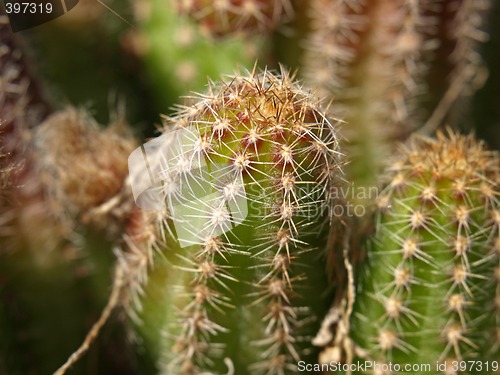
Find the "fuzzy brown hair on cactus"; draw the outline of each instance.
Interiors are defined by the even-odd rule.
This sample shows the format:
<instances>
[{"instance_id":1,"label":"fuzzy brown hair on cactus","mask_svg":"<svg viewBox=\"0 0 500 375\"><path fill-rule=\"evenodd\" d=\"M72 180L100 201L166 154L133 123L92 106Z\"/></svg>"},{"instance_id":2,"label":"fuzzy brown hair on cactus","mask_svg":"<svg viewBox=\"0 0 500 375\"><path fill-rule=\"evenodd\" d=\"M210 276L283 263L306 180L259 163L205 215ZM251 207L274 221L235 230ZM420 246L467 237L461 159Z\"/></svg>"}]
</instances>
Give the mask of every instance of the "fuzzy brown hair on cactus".
<instances>
[{"instance_id":1,"label":"fuzzy brown hair on cactus","mask_svg":"<svg viewBox=\"0 0 500 375\"><path fill-rule=\"evenodd\" d=\"M167 374L191 374L231 372L239 374L283 374L296 371L299 359L316 361L316 355L309 342L330 302L329 281L326 265L333 258L332 249L327 248L327 239L334 216L331 190L341 185L343 157L339 149L335 120L326 117L319 101L302 87L284 70L280 75L264 70L231 76L219 83L211 83L206 94L193 96L192 104L181 108L176 116L167 118L163 135L167 137L178 130L192 140L187 149L189 157L177 159L171 166L184 185L186 216L201 218L202 225L197 221L183 220L182 228L176 225L178 205L168 206L173 199L182 202L165 175L166 164L159 168L163 179L157 190L169 208L159 216L159 233L155 245L158 250L144 286L131 292L139 295L140 308L133 307L132 314L140 319L137 329L149 351L158 358L160 368ZM208 177L216 179L214 201L191 193L208 181ZM211 173L193 180L201 161ZM136 255L133 264L144 265ZM144 255L153 253L145 248Z\"/></svg>"},{"instance_id":2,"label":"fuzzy brown hair on cactus","mask_svg":"<svg viewBox=\"0 0 500 375\"><path fill-rule=\"evenodd\" d=\"M485 0L425 0L421 1L403 0L380 1L336 0L311 0L310 14L312 31L305 44L307 51L303 60L305 81L325 96L334 99L333 108L341 119L346 120L345 135L349 142L345 146L352 160L346 172L350 179L363 186L374 186L396 144L407 139L412 132L418 129L425 134L430 134L445 121L455 128L460 121L459 108L463 108L467 101L461 100L475 91L484 83L484 67L478 50L480 43L486 41L488 36L485 26L485 14L492 1Z\"/></svg>"},{"instance_id":3,"label":"fuzzy brown hair on cactus","mask_svg":"<svg viewBox=\"0 0 500 375\"><path fill-rule=\"evenodd\" d=\"M128 172L126 158L135 146L135 142L125 124L122 115L117 115L109 127L102 129L85 109L68 108L55 113L49 117L34 130L33 145L35 156L34 165L39 175L54 215L64 221L77 217L84 222L89 221L109 229L113 221L119 221L128 215L129 207L124 207L130 199L125 198L129 193L125 182Z\"/></svg>"}]
</instances>

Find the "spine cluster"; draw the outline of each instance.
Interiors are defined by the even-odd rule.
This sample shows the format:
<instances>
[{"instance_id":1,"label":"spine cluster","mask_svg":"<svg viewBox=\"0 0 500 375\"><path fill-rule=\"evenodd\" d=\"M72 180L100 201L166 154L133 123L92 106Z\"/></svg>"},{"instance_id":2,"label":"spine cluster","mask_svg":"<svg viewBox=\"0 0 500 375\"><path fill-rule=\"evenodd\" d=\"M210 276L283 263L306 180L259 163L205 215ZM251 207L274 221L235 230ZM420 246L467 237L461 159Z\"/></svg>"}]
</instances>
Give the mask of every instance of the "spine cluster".
<instances>
[{"instance_id":1,"label":"spine cluster","mask_svg":"<svg viewBox=\"0 0 500 375\"><path fill-rule=\"evenodd\" d=\"M191 215L204 220L201 228L192 227L184 240L193 245L181 248L174 235L176 218L167 210L160 228L164 237L156 244L164 257L156 260L144 290L141 333L156 346L155 352L162 357L166 373L195 373L233 371L239 374L284 374L294 370L299 358L310 358L314 362L314 355L304 350L320 322L313 317L320 316L328 304L325 288L329 283L325 263L329 254L325 251L326 237L334 202L329 199L329 192L338 184L342 157L339 151L335 123L325 117L318 102L285 73L278 75L265 71L230 77L219 84L211 84L207 94L193 99L194 104L183 109L174 117L166 120L165 134L173 129L187 129L194 137L188 160L180 159L175 163L175 172L187 186L182 192L197 190L190 177L201 159L213 173L224 172L218 181L220 197L213 201L194 195L188 198ZM168 187L168 179L162 181L166 203L179 192ZM235 201L244 198L239 210L248 210L241 221L234 219L238 216ZM183 228L189 227L189 222L184 222Z\"/></svg>"},{"instance_id":2,"label":"spine cluster","mask_svg":"<svg viewBox=\"0 0 500 375\"><path fill-rule=\"evenodd\" d=\"M396 163L389 169L387 186L378 200L377 226L370 248L352 317L352 338L365 352L365 356L381 363L440 363L474 359L485 361L498 359L498 274L500 230L499 201L500 161L497 153L487 151L482 143L468 137L439 133L436 139L413 137L409 146L400 152ZM476 370L466 370L459 374L474 374ZM484 373L494 373L493 369L484 369ZM432 373L441 374L437 369Z\"/></svg>"}]
</instances>

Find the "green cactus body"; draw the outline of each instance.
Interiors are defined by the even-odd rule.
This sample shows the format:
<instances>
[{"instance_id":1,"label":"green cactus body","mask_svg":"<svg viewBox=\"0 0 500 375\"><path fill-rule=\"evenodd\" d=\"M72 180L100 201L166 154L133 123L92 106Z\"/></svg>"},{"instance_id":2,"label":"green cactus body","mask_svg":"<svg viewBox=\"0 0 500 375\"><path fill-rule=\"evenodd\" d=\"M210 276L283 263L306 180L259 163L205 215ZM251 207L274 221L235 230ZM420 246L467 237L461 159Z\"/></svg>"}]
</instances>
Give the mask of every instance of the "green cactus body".
<instances>
[{"instance_id":1,"label":"green cactus body","mask_svg":"<svg viewBox=\"0 0 500 375\"><path fill-rule=\"evenodd\" d=\"M242 185L223 184L223 202L228 202L236 195L246 194L245 208L249 210L243 221L229 231L216 231L234 220L218 206L203 206L203 199L193 196L190 200L198 216L208 218L204 230L194 231L189 239L194 245L182 248L172 235L172 221L165 216L163 226L165 234L163 242L157 243L162 255L155 260L145 289L140 316L142 323L138 327L156 357L161 357L167 374L220 373L234 370L238 374L284 374L294 370L299 358L315 362L315 353L309 349L309 343L329 302L328 281L325 264L329 255L325 249L332 204L329 192L339 181L341 155L337 143L335 125L324 116L318 103L286 74L279 76L266 71L230 78L219 85L211 85L208 94L167 122L179 128L194 127L199 137L193 150L207 162L208 168L227 168Z\"/></svg>"},{"instance_id":2,"label":"green cactus body","mask_svg":"<svg viewBox=\"0 0 500 375\"><path fill-rule=\"evenodd\" d=\"M500 232L499 209L499 159L497 154L485 150L483 145L472 138L439 133L437 139L413 138L410 146L398 155L399 161L388 171L389 183L379 198L376 230L368 252L368 264L362 277L352 318L352 339L362 349L366 350L366 358L381 364L431 364L433 374L462 374L493 373L494 367L492 360L498 360L498 274ZM452 372L453 361L474 360L482 362L483 367L467 367L467 371ZM448 364L448 372L440 371L435 366L437 362Z\"/></svg>"}]
</instances>

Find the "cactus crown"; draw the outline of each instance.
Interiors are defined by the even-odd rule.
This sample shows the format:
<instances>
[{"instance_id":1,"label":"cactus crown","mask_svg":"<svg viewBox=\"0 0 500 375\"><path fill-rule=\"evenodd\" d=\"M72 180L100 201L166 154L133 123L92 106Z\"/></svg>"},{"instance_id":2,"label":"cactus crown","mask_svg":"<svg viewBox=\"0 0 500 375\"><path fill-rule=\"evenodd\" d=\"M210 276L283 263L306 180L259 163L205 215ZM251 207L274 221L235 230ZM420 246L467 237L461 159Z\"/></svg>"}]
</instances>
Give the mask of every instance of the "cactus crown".
<instances>
[{"instance_id":1,"label":"cactus crown","mask_svg":"<svg viewBox=\"0 0 500 375\"><path fill-rule=\"evenodd\" d=\"M165 119L165 130L190 127L195 134L187 167L178 161L176 169L181 172L193 170L193 160L197 166L201 157L209 164L215 164L243 180L248 194L258 194L259 210L266 208L258 214L281 220L280 229L288 232L292 239L298 234L297 221L303 215L308 215L306 201L316 194L328 199L327 191L338 179L341 156L334 126L322 113L319 101L313 98L312 94L304 91L287 72L277 75L266 70L258 74L254 71L246 76L231 76L219 85L211 84L207 94L191 98L194 104L180 107L176 116ZM238 187L228 185L222 188L226 199L231 199L230 193Z\"/></svg>"}]
</instances>

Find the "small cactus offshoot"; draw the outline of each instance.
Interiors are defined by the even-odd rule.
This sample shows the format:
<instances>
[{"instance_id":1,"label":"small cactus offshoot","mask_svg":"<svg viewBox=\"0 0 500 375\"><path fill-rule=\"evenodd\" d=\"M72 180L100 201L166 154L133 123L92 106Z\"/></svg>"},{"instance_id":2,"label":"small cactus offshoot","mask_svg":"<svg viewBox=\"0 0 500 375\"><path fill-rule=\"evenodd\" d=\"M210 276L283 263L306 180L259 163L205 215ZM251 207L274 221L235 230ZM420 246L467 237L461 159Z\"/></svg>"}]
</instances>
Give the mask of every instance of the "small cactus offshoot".
<instances>
[{"instance_id":1,"label":"small cactus offshoot","mask_svg":"<svg viewBox=\"0 0 500 375\"><path fill-rule=\"evenodd\" d=\"M436 362L448 362L449 371L454 361L470 360L489 361L490 368L483 367L482 374L494 373L493 360L498 360L500 225L499 191L500 167L498 154L486 150L483 143L472 138L450 133L438 133L437 139L413 137L408 147L403 149L387 174L387 186L379 198L375 233L369 247L367 265L364 269L351 321L352 339L358 346L357 352L381 364L429 363L433 365L433 374L445 374L435 367ZM477 374L477 369L464 371L461 367L459 374Z\"/></svg>"},{"instance_id":2,"label":"small cactus offshoot","mask_svg":"<svg viewBox=\"0 0 500 375\"><path fill-rule=\"evenodd\" d=\"M244 75L235 75L218 84L211 83L207 94L193 98L194 104L181 109L177 115L166 120L164 132L185 130L195 137L187 151L190 158L178 158L173 169L187 185L181 190L186 194L197 189L200 182L192 179L193 171L198 170L201 160L214 175L222 172L231 178L229 182L220 177L220 197L211 201L205 197L192 195L187 199L188 213L203 222L199 230L193 226L190 233L178 241L174 233L179 227L175 226L172 210L162 215L161 234L155 244L162 255L155 258L142 298L142 307L137 313L142 321L138 326L148 348L157 355L164 371L170 374L221 373L232 369L238 374L284 374L295 370L299 359L315 361L316 356L309 343L329 305L327 262L332 254L327 251L326 241L333 215L330 191L340 184L342 156L339 150L335 120L326 118L318 100L296 83L286 72L276 75L268 71L254 72ZM164 169L160 168L164 175L160 190L167 205L177 192L172 193ZM237 206L231 202L243 197Z\"/></svg>"}]
</instances>

